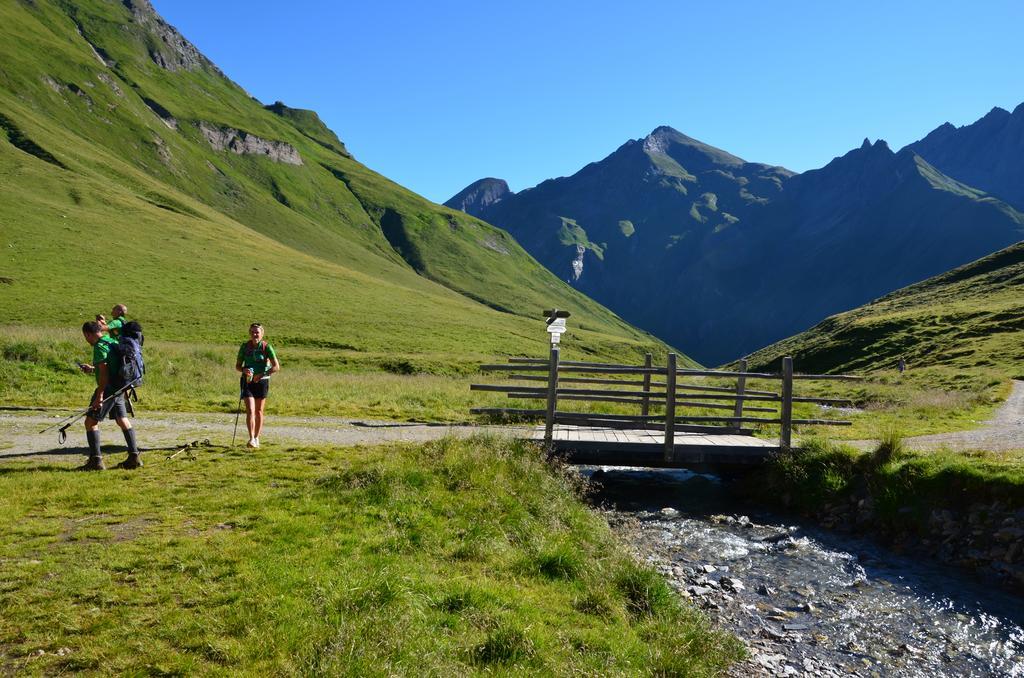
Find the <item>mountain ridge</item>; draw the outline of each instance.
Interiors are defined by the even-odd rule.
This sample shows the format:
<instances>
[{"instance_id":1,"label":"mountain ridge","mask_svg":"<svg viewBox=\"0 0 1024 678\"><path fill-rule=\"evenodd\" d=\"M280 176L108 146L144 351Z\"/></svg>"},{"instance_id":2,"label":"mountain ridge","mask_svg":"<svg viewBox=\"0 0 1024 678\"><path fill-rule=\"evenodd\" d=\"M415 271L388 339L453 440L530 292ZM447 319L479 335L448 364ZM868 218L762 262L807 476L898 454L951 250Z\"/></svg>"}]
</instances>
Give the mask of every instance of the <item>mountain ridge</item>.
<instances>
[{"instance_id":1,"label":"mountain ridge","mask_svg":"<svg viewBox=\"0 0 1024 678\"><path fill-rule=\"evenodd\" d=\"M797 174L780 167L749 162L662 125L646 137L627 141L604 159L588 164L569 177L550 179L479 209L478 216L507 229L539 260L564 279L638 325L687 350L706 363L725 362L817 323L820 319L1011 244L1024 235L1024 215L1008 203L937 168L911 145L894 152L884 140L868 140L818 169ZM779 262L767 276L759 271L771 262ZM665 313L666 301L674 312Z\"/></svg>"}]
</instances>

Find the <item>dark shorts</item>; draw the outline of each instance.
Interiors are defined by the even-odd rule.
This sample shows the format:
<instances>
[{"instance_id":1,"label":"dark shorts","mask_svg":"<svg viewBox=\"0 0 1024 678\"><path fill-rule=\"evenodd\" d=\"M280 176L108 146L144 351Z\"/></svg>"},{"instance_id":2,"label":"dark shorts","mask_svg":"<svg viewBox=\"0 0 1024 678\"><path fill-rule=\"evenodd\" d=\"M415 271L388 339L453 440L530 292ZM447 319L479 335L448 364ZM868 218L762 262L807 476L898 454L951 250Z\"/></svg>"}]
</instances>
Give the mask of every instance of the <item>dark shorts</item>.
<instances>
[{"instance_id":1,"label":"dark shorts","mask_svg":"<svg viewBox=\"0 0 1024 678\"><path fill-rule=\"evenodd\" d=\"M122 393L112 397L106 394L98 411L92 409L91 407L95 394L95 390L93 396L94 397L90 398L88 416L97 421L101 421L105 419L109 419L128 418L128 413L124 394ZM114 392L108 389L108 393Z\"/></svg>"},{"instance_id":2,"label":"dark shorts","mask_svg":"<svg viewBox=\"0 0 1024 678\"><path fill-rule=\"evenodd\" d=\"M253 382L247 383L243 376L240 381L241 397L245 398L266 399L269 391L269 379L264 378L257 382Z\"/></svg>"}]
</instances>

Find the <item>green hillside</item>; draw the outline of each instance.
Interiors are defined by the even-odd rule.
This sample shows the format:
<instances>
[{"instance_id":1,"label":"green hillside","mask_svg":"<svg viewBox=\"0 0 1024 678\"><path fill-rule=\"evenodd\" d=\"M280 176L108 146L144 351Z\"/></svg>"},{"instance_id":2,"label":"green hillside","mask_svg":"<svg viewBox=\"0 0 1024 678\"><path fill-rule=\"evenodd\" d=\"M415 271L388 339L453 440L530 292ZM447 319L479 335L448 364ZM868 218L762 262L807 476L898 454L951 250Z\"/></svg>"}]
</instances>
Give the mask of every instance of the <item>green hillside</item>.
<instances>
[{"instance_id":1,"label":"green hillside","mask_svg":"<svg viewBox=\"0 0 1024 678\"><path fill-rule=\"evenodd\" d=\"M505 232L465 214L433 204L359 164L315 113L275 104L265 107L228 79L157 14L146 0L37 1L0 4L0 279L6 400L52 403L50 391L81 388L70 364L79 354L55 357L74 348L76 325L118 302L126 302L164 360L154 364L157 385L174 363L195 364L196 357L177 342L215 351L244 339L249 321L260 320L294 366L446 373L467 371L471 363L498 355L544 352L546 339L538 312L553 305L573 311L573 333L566 341L567 354L628 358L665 347L548 273Z\"/></svg>"},{"instance_id":2,"label":"green hillside","mask_svg":"<svg viewBox=\"0 0 1024 678\"><path fill-rule=\"evenodd\" d=\"M830 317L809 330L754 353L749 359L757 370L777 365L781 356L792 355L804 371L862 371L893 368L901 355L912 368L942 368L966 374L981 370L999 373L1009 377L1024 379L1024 247L1022 242L979 260L895 292L859 308Z\"/></svg>"},{"instance_id":3,"label":"green hillside","mask_svg":"<svg viewBox=\"0 0 1024 678\"><path fill-rule=\"evenodd\" d=\"M854 427L829 432L833 437L854 439L883 436L887 430L912 435L976 428L1010 392L1010 378L1024 378L1024 241L987 257L897 291L858 308L829 317L811 329L767 347L748 357L752 370L778 370L782 356L793 356L797 371L807 373L860 373L869 376L868 382L833 384L827 388L828 395L853 399L859 410L844 412L841 418L854 420ZM833 418L828 410L807 407L803 415ZM896 368L901 355L906 361L907 371L901 375Z\"/></svg>"}]
</instances>

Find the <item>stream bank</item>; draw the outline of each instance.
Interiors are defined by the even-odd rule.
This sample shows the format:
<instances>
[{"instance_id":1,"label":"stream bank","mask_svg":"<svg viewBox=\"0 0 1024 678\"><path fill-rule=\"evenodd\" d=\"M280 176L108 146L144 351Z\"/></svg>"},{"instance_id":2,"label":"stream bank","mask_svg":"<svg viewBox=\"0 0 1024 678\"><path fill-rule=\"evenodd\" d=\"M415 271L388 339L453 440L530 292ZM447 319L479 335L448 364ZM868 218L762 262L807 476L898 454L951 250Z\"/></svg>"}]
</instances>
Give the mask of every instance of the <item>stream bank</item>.
<instances>
[{"instance_id":1,"label":"stream bank","mask_svg":"<svg viewBox=\"0 0 1024 678\"><path fill-rule=\"evenodd\" d=\"M584 471L591 479L596 504L603 506L610 524L631 543L639 558L661 571L680 594L745 641L751 658L732 670L732 675L987 676L1024 676L1024 600L962 576L956 568L928 563L895 553L869 540L821 529L809 521L796 521L764 510L754 503L738 504L732 487L716 478L687 472L608 468Z\"/></svg>"},{"instance_id":2,"label":"stream bank","mask_svg":"<svg viewBox=\"0 0 1024 678\"><path fill-rule=\"evenodd\" d=\"M781 511L797 514L823 528L873 537L893 550L952 565L1019 595L1024 594L1024 466L1011 464L997 453L970 453L947 451L917 453L904 450L896 440L867 454L845 447L815 442L797 453L781 456L758 472L736 482L737 494Z\"/></svg>"}]
</instances>

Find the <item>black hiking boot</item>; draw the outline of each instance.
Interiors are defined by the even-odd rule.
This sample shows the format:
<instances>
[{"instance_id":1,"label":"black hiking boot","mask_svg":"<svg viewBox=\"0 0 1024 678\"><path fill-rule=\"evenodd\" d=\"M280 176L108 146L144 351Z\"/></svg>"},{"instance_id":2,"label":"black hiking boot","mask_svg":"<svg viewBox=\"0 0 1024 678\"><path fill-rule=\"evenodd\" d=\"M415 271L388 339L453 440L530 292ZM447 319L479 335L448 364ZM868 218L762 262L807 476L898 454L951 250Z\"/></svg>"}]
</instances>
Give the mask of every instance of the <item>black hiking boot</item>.
<instances>
[{"instance_id":1,"label":"black hiking boot","mask_svg":"<svg viewBox=\"0 0 1024 678\"><path fill-rule=\"evenodd\" d=\"M143 466L143 463L138 453L129 453L126 459L121 462L117 465L117 468L130 470L137 469Z\"/></svg>"},{"instance_id":2,"label":"black hiking boot","mask_svg":"<svg viewBox=\"0 0 1024 678\"><path fill-rule=\"evenodd\" d=\"M90 456L85 464L77 468L78 471L101 471L107 469L101 456Z\"/></svg>"}]
</instances>

